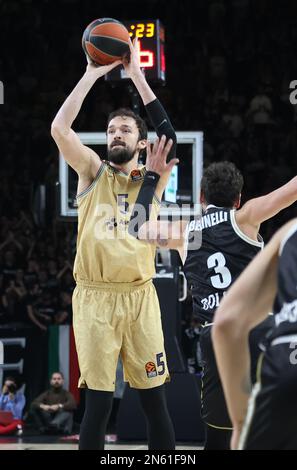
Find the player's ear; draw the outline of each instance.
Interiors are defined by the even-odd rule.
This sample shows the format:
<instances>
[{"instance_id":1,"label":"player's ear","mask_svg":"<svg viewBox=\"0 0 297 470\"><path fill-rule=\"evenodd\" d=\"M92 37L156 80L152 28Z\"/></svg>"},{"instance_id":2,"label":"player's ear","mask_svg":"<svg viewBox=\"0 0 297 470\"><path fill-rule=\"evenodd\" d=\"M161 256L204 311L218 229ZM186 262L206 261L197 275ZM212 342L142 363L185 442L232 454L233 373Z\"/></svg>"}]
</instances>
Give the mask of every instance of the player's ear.
<instances>
[{"instance_id":1,"label":"player's ear","mask_svg":"<svg viewBox=\"0 0 297 470\"><path fill-rule=\"evenodd\" d=\"M241 204L241 193L240 193L236 201L235 202L234 206L237 210L240 206Z\"/></svg>"},{"instance_id":2,"label":"player's ear","mask_svg":"<svg viewBox=\"0 0 297 470\"><path fill-rule=\"evenodd\" d=\"M206 203L204 192L201 190L200 195L200 203L202 204Z\"/></svg>"},{"instance_id":3,"label":"player's ear","mask_svg":"<svg viewBox=\"0 0 297 470\"><path fill-rule=\"evenodd\" d=\"M146 148L147 144L147 140L145 139L141 139L143 140L139 140L137 144L137 146L138 150L142 150Z\"/></svg>"}]
</instances>

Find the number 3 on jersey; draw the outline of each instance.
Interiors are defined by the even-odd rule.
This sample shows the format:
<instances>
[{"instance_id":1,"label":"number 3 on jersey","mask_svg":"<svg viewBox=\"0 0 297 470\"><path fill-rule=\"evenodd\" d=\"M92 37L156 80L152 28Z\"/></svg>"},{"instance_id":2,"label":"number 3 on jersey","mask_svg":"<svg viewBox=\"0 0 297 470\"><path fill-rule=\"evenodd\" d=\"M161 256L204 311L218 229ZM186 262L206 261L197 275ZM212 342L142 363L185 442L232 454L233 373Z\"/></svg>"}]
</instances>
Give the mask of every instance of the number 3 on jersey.
<instances>
[{"instance_id":1,"label":"number 3 on jersey","mask_svg":"<svg viewBox=\"0 0 297 470\"><path fill-rule=\"evenodd\" d=\"M207 265L209 269L214 269L216 275L210 277L210 280L213 287L217 289L226 289L230 285L232 281L232 277L230 272L226 265L226 260L224 256L221 252L217 252L210 256L207 260Z\"/></svg>"}]
</instances>

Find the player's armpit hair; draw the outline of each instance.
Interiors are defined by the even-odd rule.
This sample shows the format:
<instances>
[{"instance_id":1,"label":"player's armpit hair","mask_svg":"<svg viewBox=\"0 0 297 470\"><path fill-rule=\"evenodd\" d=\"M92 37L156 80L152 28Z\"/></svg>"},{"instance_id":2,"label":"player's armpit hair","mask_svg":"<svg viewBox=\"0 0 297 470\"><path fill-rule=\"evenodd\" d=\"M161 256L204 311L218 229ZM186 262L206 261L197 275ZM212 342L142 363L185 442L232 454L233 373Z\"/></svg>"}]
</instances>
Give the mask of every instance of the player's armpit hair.
<instances>
[{"instance_id":1,"label":"player's armpit hair","mask_svg":"<svg viewBox=\"0 0 297 470\"><path fill-rule=\"evenodd\" d=\"M145 175L143 183L141 187L135 204L133 210L130 220L128 228L128 232L132 237L138 238L139 231L142 225L149 220L150 216L151 207L153 199L158 182L160 178L160 175L152 171L148 171ZM143 208L142 209L142 214L140 214L145 216L139 217L139 207ZM139 218L139 219L135 224L135 219Z\"/></svg>"},{"instance_id":2,"label":"player's armpit hair","mask_svg":"<svg viewBox=\"0 0 297 470\"><path fill-rule=\"evenodd\" d=\"M146 105L146 111L155 130L159 138L160 137L165 134L167 140L171 139L173 140L173 144L169 154L169 159L174 158L176 154L176 150L177 140L175 131L167 114L165 110L162 105L158 99L157 99Z\"/></svg>"}]
</instances>

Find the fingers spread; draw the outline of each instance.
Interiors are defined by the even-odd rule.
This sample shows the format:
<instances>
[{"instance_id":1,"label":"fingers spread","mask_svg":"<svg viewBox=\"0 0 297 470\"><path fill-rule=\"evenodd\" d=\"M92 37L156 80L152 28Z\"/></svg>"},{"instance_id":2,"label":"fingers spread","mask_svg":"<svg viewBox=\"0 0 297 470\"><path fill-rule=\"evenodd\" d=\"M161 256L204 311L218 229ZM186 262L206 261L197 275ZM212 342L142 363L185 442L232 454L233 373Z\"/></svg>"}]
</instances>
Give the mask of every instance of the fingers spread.
<instances>
[{"instance_id":1,"label":"fingers spread","mask_svg":"<svg viewBox=\"0 0 297 470\"><path fill-rule=\"evenodd\" d=\"M153 148L153 153L156 154L158 149L159 143L160 142L159 138L157 138L154 143Z\"/></svg>"},{"instance_id":2,"label":"fingers spread","mask_svg":"<svg viewBox=\"0 0 297 470\"><path fill-rule=\"evenodd\" d=\"M163 152L166 140L166 136L164 135L162 135L162 136L159 143L158 147L157 152L159 159L162 155L164 159L164 157ZM166 159L166 154L165 157Z\"/></svg>"},{"instance_id":3,"label":"fingers spread","mask_svg":"<svg viewBox=\"0 0 297 470\"><path fill-rule=\"evenodd\" d=\"M138 51L139 47L139 44L138 37L135 37L133 41L133 45L135 50Z\"/></svg>"},{"instance_id":4,"label":"fingers spread","mask_svg":"<svg viewBox=\"0 0 297 470\"><path fill-rule=\"evenodd\" d=\"M129 38L129 39L129 46L131 53L133 50L133 46L134 40L132 44L131 38Z\"/></svg>"},{"instance_id":5,"label":"fingers spread","mask_svg":"<svg viewBox=\"0 0 297 470\"><path fill-rule=\"evenodd\" d=\"M171 149L173 144L173 140L171 139L169 139L165 147L166 156L168 154Z\"/></svg>"}]
</instances>

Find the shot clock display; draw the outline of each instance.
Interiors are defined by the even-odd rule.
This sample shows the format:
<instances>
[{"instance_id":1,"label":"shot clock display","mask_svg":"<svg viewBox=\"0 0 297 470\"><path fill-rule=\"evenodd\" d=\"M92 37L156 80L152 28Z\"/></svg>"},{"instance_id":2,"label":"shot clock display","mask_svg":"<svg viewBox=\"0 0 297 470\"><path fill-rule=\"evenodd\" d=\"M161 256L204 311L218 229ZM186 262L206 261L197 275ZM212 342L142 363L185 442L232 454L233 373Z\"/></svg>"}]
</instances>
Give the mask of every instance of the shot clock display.
<instances>
[{"instance_id":1,"label":"shot clock display","mask_svg":"<svg viewBox=\"0 0 297 470\"><path fill-rule=\"evenodd\" d=\"M128 30L132 41L136 36L139 41L140 63L141 67L144 71L147 80L156 81L160 83L165 83L166 74L165 53L164 49L165 37L165 33L164 28L158 19L153 20L122 21ZM125 69L120 65L106 76L106 80L111 81L117 81L125 78Z\"/></svg>"}]
</instances>

